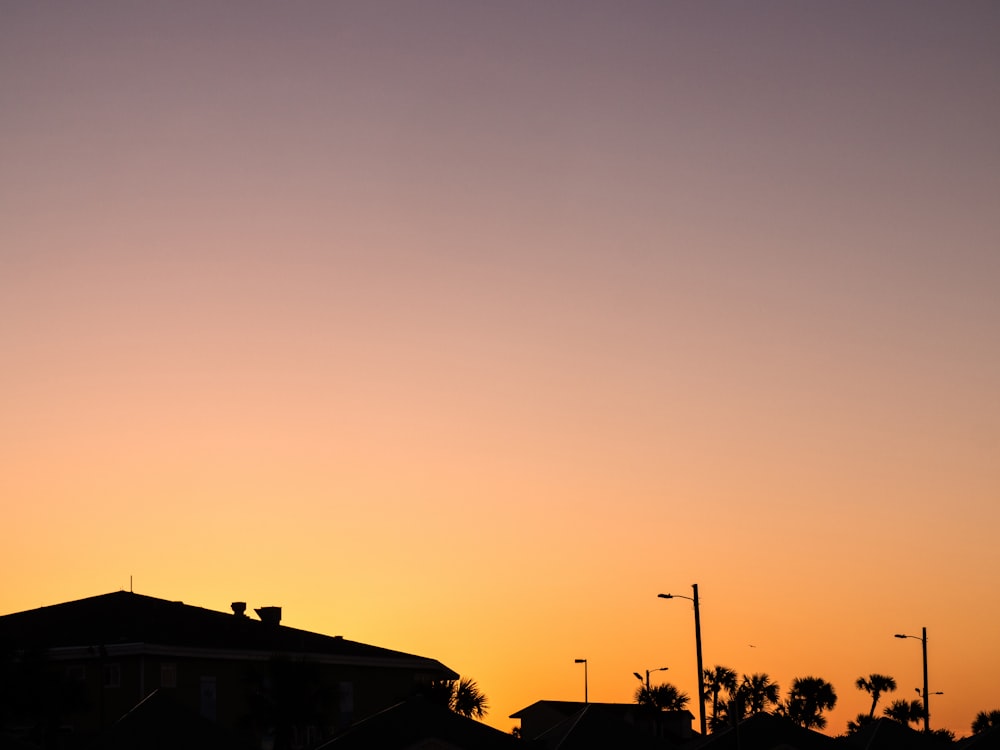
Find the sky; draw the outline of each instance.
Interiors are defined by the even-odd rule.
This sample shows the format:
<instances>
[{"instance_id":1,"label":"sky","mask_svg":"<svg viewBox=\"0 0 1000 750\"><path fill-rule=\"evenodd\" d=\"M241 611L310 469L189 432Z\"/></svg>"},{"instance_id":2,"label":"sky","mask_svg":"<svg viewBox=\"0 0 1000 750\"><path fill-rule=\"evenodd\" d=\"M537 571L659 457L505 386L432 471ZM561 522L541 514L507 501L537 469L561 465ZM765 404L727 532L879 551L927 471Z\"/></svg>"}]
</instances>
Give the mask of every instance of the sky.
<instances>
[{"instance_id":1,"label":"sky","mask_svg":"<svg viewBox=\"0 0 1000 750\"><path fill-rule=\"evenodd\" d=\"M840 695L827 731L834 735L871 703L853 681L874 671L895 676L903 699L922 683L920 642L892 636L927 634L933 727L966 734L977 711L1000 709L1000 585L1000 6L991 2L458 2L8 2L0 4L0 488L5 524L0 612L7 613L124 589L228 612L230 602L283 606L283 624L436 658L479 684L491 703L487 723L509 732L512 713L540 699L583 700L585 659L591 701L630 701L644 669L694 695L696 672L692 602L656 596L699 588L705 664L768 674L786 690L794 677L822 676Z\"/></svg>"}]
</instances>

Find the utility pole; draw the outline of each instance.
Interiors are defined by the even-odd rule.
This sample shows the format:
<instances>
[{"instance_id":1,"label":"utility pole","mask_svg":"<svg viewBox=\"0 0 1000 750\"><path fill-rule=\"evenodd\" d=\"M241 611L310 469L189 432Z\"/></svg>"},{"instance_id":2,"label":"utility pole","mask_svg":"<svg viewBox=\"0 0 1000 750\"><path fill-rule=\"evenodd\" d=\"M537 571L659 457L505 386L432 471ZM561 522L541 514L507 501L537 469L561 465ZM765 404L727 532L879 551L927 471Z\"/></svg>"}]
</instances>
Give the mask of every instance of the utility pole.
<instances>
[{"instance_id":1,"label":"utility pole","mask_svg":"<svg viewBox=\"0 0 1000 750\"><path fill-rule=\"evenodd\" d=\"M692 584L695 624L698 679L695 684L698 691L700 715L700 729L703 737L707 734L704 691L702 687L703 683L703 666L699 603L698 584ZM925 691L926 689L926 671L925 673Z\"/></svg>"},{"instance_id":2,"label":"utility pole","mask_svg":"<svg viewBox=\"0 0 1000 750\"><path fill-rule=\"evenodd\" d=\"M703 736L707 734L707 724L705 710L705 699L703 687L703 667L699 601L698 584L692 584L693 597L668 593L658 594L658 598L668 599L679 598L689 599L694 603L694 610L697 666L698 675L695 685L698 692L700 721L700 728Z\"/></svg>"},{"instance_id":3,"label":"utility pole","mask_svg":"<svg viewBox=\"0 0 1000 750\"><path fill-rule=\"evenodd\" d=\"M583 663L585 674L585 704L589 703L589 691L588 668L588 663L587 659L575 659L573 663L579 664Z\"/></svg>"},{"instance_id":4,"label":"utility pole","mask_svg":"<svg viewBox=\"0 0 1000 750\"><path fill-rule=\"evenodd\" d=\"M929 722L929 717L930 713L929 708L928 673L927 648L927 636L926 627L922 627L922 637L923 675L923 692L924 714L924 728L926 733L930 733Z\"/></svg>"}]
</instances>

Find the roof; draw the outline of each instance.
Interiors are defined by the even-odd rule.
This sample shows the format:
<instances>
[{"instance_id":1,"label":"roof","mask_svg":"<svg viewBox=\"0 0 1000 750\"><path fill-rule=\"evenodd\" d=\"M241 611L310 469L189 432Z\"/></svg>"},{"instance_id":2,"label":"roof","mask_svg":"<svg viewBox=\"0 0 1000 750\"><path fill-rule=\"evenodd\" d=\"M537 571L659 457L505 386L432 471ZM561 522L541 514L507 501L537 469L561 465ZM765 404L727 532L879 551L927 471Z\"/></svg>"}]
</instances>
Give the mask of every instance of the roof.
<instances>
[{"instance_id":1,"label":"roof","mask_svg":"<svg viewBox=\"0 0 1000 750\"><path fill-rule=\"evenodd\" d=\"M540 700L510 715L509 718L523 718L525 712L533 712L540 708L542 708L556 712L568 717L576 713L583 707L589 704L571 701Z\"/></svg>"},{"instance_id":2,"label":"roof","mask_svg":"<svg viewBox=\"0 0 1000 750\"><path fill-rule=\"evenodd\" d=\"M548 750L588 750L599 748L619 748L633 750L662 750L678 747L687 747L699 735L690 728L694 716L688 710L660 711L634 703L606 703L540 700L509 716L522 721L522 737L535 740Z\"/></svg>"},{"instance_id":3,"label":"roof","mask_svg":"<svg viewBox=\"0 0 1000 750\"><path fill-rule=\"evenodd\" d=\"M513 750L530 746L511 735L461 715L418 696L394 705L355 724L328 742L320 746L323 750L342 750L378 748L382 750L399 750L417 747L454 748L458 750Z\"/></svg>"},{"instance_id":4,"label":"roof","mask_svg":"<svg viewBox=\"0 0 1000 750\"><path fill-rule=\"evenodd\" d=\"M678 746L665 738L653 736L648 728L643 729L628 721L619 704L586 704L573 715L535 738L547 748L553 750L603 750L610 747L619 750L669 750Z\"/></svg>"},{"instance_id":5,"label":"roof","mask_svg":"<svg viewBox=\"0 0 1000 750\"><path fill-rule=\"evenodd\" d=\"M771 750L778 747L787 750L829 750L840 746L840 741L818 732L798 726L788 719L767 713L759 713L739 723L738 727L725 729L708 735L704 740L695 746L700 750L726 750L739 748L739 750Z\"/></svg>"},{"instance_id":6,"label":"roof","mask_svg":"<svg viewBox=\"0 0 1000 750\"><path fill-rule=\"evenodd\" d=\"M54 652L84 648L90 651L100 647L110 653L141 645L145 653L156 652L157 648L174 653L187 649L200 652L210 649L216 657L262 658L277 653L300 656L327 663L376 664L429 671L440 678L457 679L459 675L435 660L326 635L270 623L231 613L226 613L125 591L121 591L26 611L0 616L0 641L14 644L21 648L40 647Z\"/></svg>"},{"instance_id":7,"label":"roof","mask_svg":"<svg viewBox=\"0 0 1000 750\"><path fill-rule=\"evenodd\" d=\"M956 747L961 748L961 750L1000 750L1000 726L993 726L979 733L964 738L956 743Z\"/></svg>"},{"instance_id":8,"label":"roof","mask_svg":"<svg viewBox=\"0 0 1000 750\"><path fill-rule=\"evenodd\" d=\"M524 718L525 714L531 715L541 709L557 713L567 717L574 715L584 708L590 706L601 707L605 710L618 712L622 714L629 713L634 713L642 708L637 703L613 703L545 700L540 700L510 715L509 718ZM685 708L680 711L658 711L659 715L663 716L667 715L681 717L691 720L695 716Z\"/></svg>"},{"instance_id":9,"label":"roof","mask_svg":"<svg viewBox=\"0 0 1000 750\"><path fill-rule=\"evenodd\" d=\"M863 725L858 731L844 737L845 745L860 750L931 750L942 746L941 739L926 734L887 717L881 717Z\"/></svg>"}]
</instances>

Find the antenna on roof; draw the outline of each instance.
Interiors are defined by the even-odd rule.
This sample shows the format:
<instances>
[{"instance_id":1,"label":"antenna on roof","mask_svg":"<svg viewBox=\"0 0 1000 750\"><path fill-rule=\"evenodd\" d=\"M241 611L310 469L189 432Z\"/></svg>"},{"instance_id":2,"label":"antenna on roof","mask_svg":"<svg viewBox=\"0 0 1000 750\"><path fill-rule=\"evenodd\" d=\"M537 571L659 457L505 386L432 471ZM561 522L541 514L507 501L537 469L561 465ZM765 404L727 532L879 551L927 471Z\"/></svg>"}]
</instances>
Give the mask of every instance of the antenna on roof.
<instances>
[{"instance_id":1,"label":"antenna on roof","mask_svg":"<svg viewBox=\"0 0 1000 750\"><path fill-rule=\"evenodd\" d=\"M130 593L133 593L133 586L132 579L132 575L130 575Z\"/></svg>"}]
</instances>

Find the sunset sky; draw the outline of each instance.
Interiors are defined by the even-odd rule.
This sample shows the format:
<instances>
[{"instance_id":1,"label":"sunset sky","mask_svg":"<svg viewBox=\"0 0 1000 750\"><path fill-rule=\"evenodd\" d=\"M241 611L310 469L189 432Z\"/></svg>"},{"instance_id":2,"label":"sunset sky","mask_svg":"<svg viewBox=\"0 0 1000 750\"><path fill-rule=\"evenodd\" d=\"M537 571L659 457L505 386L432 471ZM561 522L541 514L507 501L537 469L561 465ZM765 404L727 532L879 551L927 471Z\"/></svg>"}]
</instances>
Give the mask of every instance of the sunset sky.
<instances>
[{"instance_id":1,"label":"sunset sky","mask_svg":"<svg viewBox=\"0 0 1000 750\"><path fill-rule=\"evenodd\" d=\"M997 2L757 2L586 1L90 2L0 4L0 490L4 519L0 614L128 588L226 612L232 600L284 607L284 624L432 657L477 681L490 700L488 723L508 732L512 713L540 699L583 700L586 657L591 701L632 701L636 670L670 666L654 676L696 694L692 603L656 597L700 587L705 664L770 674L785 690L795 676L822 676L840 695L827 732L835 735L871 701L852 684L872 671L894 675L906 700L922 682L920 642L891 637L927 630L933 726L964 735L978 710L1000 709L1000 12Z\"/></svg>"}]
</instances>

